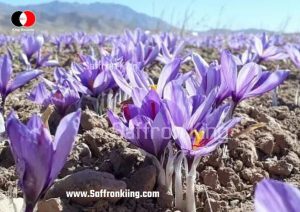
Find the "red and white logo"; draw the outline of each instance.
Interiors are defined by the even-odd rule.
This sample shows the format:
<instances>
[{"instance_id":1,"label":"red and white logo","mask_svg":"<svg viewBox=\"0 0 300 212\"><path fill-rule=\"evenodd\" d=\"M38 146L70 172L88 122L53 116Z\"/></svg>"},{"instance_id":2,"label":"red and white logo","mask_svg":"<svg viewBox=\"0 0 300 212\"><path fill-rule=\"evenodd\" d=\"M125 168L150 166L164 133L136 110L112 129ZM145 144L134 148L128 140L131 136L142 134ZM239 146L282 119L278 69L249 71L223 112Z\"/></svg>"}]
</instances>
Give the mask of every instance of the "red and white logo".
<instances>
[{"instance_id":1,"label":"red and white logo","mask_svg":"<svg viewBox=\"0 0 300 212\"><path fill-rule=\"evenodd\" d=\"M12 22L15 26L20 27L30 27L34 25L36 20L35 15L32 11L27 10L23 12L21 11L17 11L12 14L11 19Z\"/></svg>"}]
</instances>

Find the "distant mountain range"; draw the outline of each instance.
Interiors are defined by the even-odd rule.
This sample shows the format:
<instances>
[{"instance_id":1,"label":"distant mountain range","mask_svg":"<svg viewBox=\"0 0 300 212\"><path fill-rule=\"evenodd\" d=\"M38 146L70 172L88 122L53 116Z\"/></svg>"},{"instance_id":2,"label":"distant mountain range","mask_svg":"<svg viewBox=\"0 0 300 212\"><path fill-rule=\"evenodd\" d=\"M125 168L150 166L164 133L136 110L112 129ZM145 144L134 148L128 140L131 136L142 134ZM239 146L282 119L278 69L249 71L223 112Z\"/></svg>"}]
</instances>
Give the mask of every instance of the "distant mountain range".
<instances>
[{"instance_id":1,"label":"distant mountain range","mask_svg":"<svg viewBox=\"0 0 300 212\"><path fill-rule=\"evenodd\" d=\"M16 11L32 10L36 15L36 23L34 27L35 31L62 32L82 31L91 33L100 32L105 34L118 33L122 32L126 29L130 29L141 28L145 30L158 31L171 31L180 32L180 29L158 18L137 12L130 8L119 4L107 3L93 3L89 4L71 3L56 1L52 1L54 2L22 6L12 6L8 4L0 3L0 33L11 33L14 26L11 22L11 15ZM249 29L239 30L217 29L211 29L211 30L200 32L201 34L230 33L235 32L258 33L266 31L262 29Z\"/></svg>"},{"instance_id":2,"label":"distant mountain range","mask_svg":"<svg viewBox=\"0 0 300 212\"><path fill-rule=\"evenodd\" d=\"M71 3L53 1L53 2L35 5L17 6L13 6L6 4L0 3L0 32L11 32L11 30L14 26L10 21L12 13L18 10L22 11L25 10L30 10L36 13L36 25L34 26L35 30L39 30L51 32L60 32L79 31L109 33L117 33L122 31L126 28L130 29L141 28L147 30L159 30L168 31L176 28L158 18L152 17L142 13L139 13L126 6L109 3L93 3L89 4Z\"/></svg>"}]
</instances>

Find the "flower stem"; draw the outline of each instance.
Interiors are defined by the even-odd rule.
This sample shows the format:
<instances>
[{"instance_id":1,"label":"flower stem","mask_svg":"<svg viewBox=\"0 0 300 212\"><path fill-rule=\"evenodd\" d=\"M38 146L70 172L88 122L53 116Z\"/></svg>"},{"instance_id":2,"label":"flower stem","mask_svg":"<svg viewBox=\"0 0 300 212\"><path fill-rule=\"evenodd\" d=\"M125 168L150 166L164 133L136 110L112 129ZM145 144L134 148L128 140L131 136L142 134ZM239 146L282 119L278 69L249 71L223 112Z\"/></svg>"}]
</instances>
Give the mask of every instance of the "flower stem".
<instances>
[{"instance_id":1,"label":"flower stem","mask_svg":"<svg viewBox=\"0 0 300 212\"><path fill-rule=\"evenodd\" d=\"M35 207L35 204L26 204L24 212L33 212Z\"/></svg>"},{"instance_id":2,"label":"flower stem","mask_svg":"<svg viewBox=\"0 0 300 212\"><path fill-rule=\"evenodd\" d=\"M195 192L195 187L197 172L196 170L200 160L200 157L194 157L193 160L192 164L189 170L188 163L188 162L185 163L186 175L186 200L185 204L186 206L185 211L190 212L194 212L196 211ZM187 162L187 158L185 158L186 160Z\"/></svg>"},{"instance_id":3,"label":"flower stem","mask_svg":"<svg viewBox=\"0 0 300 212\"><path fill-rule=\"evenodd\" d=\"M227 116L224 121L227 121L231 119L234 113L236 106L237 108L237 103L232 100L231 100L230 104L230 108L228 112Z\"/></svg>"},{"instance_id":4,"label":"flower stem","mask_svg":"<svg viewBox=\"0 0 300 212\"><path fill-rule=\"evenodd\" d=\"M179 155L174 162L175 174L175 208L180 210L184 210L183 192L182 175L182 167L183 157L183 153L180 153Z\"/></svg>"},{"instance_id":5,"label":"flower stem","mask_svg":"<svg viewBox=\"0 0 300 212\"><path fill-rule=\"evenodd\" d=\"M187 177L187 186L186 191L187 189L186 198L186 211L192 212L196 211L195 196L195 187L196 173L195 175L190 173Z\"/></svg>"},{"instance_id":6,"label":"flower stem","mask_svg":"<svg viewBox=\"0 0 300 212\"><path fill-rule=\"evenodd\" d=\"M158 179L157 179L159 187L160 186L165 186L165 180L166 174L164 169L162 165L158 159L154 156L148 153L145 154L147 155L151 158L153 163L157 169L158 171Z\"/></svg>"},{"instance_id":7,"label":"flower stem","mask_svg":"<svg viewBox=\"0 0 300 212\"><path fill-rule=\"evenodd\" d=\"M168 156L165 170L166 174L165 179L166 182L165 183L168 190L168 193L173 194L172 189L172 181L174 170L174 160L176 155L173 153L173 149L171 144L169 143L168 147L167 145L168 152Z\"/></svg>"}]
</instances>

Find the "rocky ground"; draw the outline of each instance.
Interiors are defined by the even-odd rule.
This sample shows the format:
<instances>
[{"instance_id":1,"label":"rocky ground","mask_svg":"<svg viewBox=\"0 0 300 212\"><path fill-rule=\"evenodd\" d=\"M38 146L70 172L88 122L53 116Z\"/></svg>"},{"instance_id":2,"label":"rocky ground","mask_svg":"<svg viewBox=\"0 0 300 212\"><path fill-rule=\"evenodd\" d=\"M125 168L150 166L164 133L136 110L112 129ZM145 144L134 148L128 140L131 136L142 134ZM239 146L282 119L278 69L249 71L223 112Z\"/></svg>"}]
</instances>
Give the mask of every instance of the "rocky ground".
<instances>
[{"instance_id":1,"label":"rocky ground","mask_svg":"<svg viewBox=\"0 0 300 212\"><path fill-rule=\"evenodd\" d=\"M254 211L253 196L255 184L265 177L269 177L285 181L300 187L300 107L294 106L294 97L299 80L297 76L300 72L296 70L291 63L279 64L283 68L288 68L292 70L288 80L278 89L278 106L273 106L271 93L241 103L237 109L235 115L243 118L241 122L232 133L227 145L228 153L224 154L224 146L215 151L211 156L203 158L198 168L199 174L198 182L196 187L197 207L200 211L210 211L210 207L215 211ZM141 151L130 144L115 133L104 116L100 117L90 109L85 109L82 116L80 129L75 146L63 170L54 185L50 188L43 201L38 204L38 212L54 211L161 211L172 210L172 197L165 192L163 188L158 188L156 182L157 172L150 159L144 156ZM17 185L17 178L13 159L6 139L0 142L0 200L0 205L8 204L11 198L15 198L14 201L20 203L22 194ZM66 198L65 191L76 190L84 190L88 191L92 188L98 191L102 188L110 190L128 189L137 191L150 190L160 190L160 198L139 199L129 198L109 198L105 199L93 198ZM20 118L25 121L35 112L40 113L43 109L26 99L26 95L37 81L33 81L30 85L25 86L9 97L6 107L6 111L14 110L18 112ZM218 58L217 52L195 49L208 61ZM62 57L61 65L68 66L73 57L66 54ZM158 66L154 66L149 70L154 79L159 70ZM52 77L52 69L45 69L47 79ZM275 68L277 63L266 63L266 67ZM186 65L183 69L189 70L193 67ZM19 64L15 64L15 71L19 70ZM0 211L5 210L2 205Z\"/></svg>"}]
</instances>

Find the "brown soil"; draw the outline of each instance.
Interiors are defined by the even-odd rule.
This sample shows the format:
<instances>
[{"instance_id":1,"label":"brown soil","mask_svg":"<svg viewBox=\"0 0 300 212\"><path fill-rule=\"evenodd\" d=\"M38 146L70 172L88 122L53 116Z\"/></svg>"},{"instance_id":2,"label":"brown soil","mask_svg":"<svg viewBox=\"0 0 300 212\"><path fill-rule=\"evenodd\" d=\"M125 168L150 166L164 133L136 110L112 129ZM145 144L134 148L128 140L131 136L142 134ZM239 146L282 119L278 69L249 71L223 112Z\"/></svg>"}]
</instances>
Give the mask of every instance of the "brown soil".
<instances>
[{"instance_id":1,"label":"brown soil","mask_svg":"<svg viewBox=\"0 0 300 212\"><path fill-rule=\"evenodd\" d=\"M253 211L253 193L257 182L266 177L282 180L300 186L300 108L293 104L294 96L299 81L296 76L300 74L291 63L280 64L280 68L288 68L292 71L287 81L278 90L278 106L272 106L272 98L270 93L258 98L254 98L241 103L236 111L235 116L243 117L242 121L234 131L232 136L228 141L228 154L223 154L223 147L221 147L210 156L203 158L198 168L199 174L199 179L196 187L197 207L200 211L209 211L209 204L214 211ZM132 190L159 190L161 196L158 200L154 198L144 199L122 198L117 200L105 199L67 199L62 192L73 187L66 183L54 184L46 198L57 198L50 201L41 203L40 212L42 207L48 208L52 205L60 205L68 211L163 211L171 209L171 199L162 188L157 188L156 179L157 174L149 158L144 156L139 150L117 135L109 125L105 117L101 117L90 110L86 109L83 114L80 129L75 146L64 168L59 176L58 182L76 182L81 190L90 189L89 185L96 185L96 180L91 177L89 184L84 181L90 177L77 179L74 173L79 173L78 176L83 176L85 170L93 175L94 171L101 173L102 184L106 180L121 187L125 185ZM7 141L2 141L0 147L0 193L10 197L22 197L22 193L17 186L17 178L13 159ZM32 103L26 99L26 94L38 82L35 80L8 97L5 111L16 110L22 121L26 121L33 113L41 113L42 108ZM73 52L59 56L61 65L68 66L75 57ZM195 49L208 61L218 58L217 52ZM160 65L155 65L149 71L154 78L158 76ZM52 69L44 69L46 78L52 79ZM14 65L14 72L20 71L20 63ZM276 67L276 63L267 63L267 67ZM67 181L65 177L70 177L74 174L74 179ZM260 126L256 129L248 130L252 126ZM193 68L189 65L183 68L187 70Z\"/></svg>"}]
</instances>

